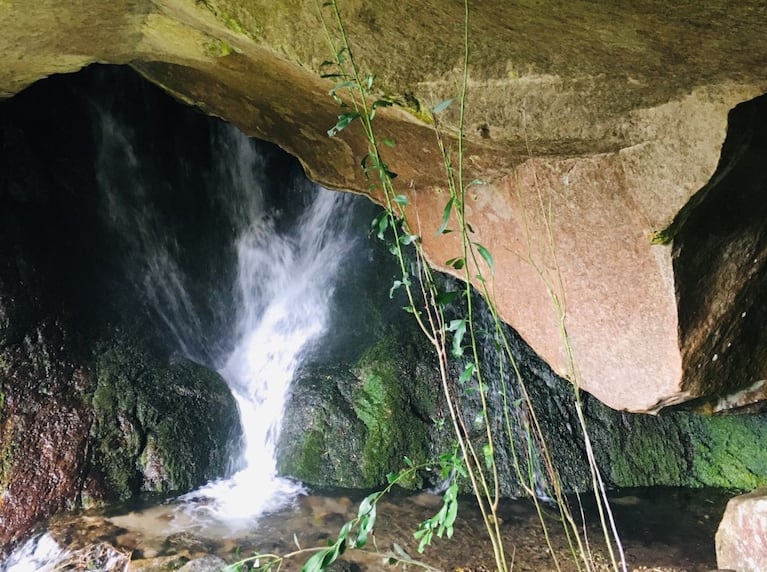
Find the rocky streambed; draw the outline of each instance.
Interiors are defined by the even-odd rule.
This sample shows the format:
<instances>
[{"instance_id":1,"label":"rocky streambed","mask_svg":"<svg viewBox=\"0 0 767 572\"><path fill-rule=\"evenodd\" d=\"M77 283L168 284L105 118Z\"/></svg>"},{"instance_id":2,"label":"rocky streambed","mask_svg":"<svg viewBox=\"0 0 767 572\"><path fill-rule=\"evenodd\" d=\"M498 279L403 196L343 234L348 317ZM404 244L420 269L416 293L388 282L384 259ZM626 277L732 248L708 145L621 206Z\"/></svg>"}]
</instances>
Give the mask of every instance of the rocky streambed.
<instances>
[{"instance_id":1,"label":"rocky streambed","mask_svg":"<svg viewBox=\"0 0 767 572\"><path fill-rule=\"evenodd\" d=\"M31 550L36 544L41 555L54 542L61 546L61 553L47 561L41 558L33 569L8 560L2 572L20 572L24 570L91 570L144 572L174 570L213 571L256 553L282 555L304 551L284 561L281 571L298 571L314 547L322 547L335 537L344 523L355 517L363 492L335 490L301 497L293 506L263 517L248 526L235 527L231 524L192 518L179 502L174 500L115 510L60 514L49 521L46 535L37 537L14 555L18 558L24 549L27 566L32 565ZM612 494L612 506L621 535L629 571L702 572L716 568L713 536L729 495L716 489L626 489ZM453 539L438 539L420 555L412 533L421 521L438 511L442 501L438 495L423 493L413 495L392 494L379 503L379 515L373 538L365 549L348 551L332 570L355 571L399 570L489 571L494 569L491 547L486 539L481 518L471 498L462 498ZM563 572L577 571L566 538L554 517L555 507L546 507L546 518L551 538L548 547L532 503L526 500L506 500L500 510L504 540L515 571L536 572L555 570L553 552ZM581 498L591 554L596 571L612 569L587 495ZM269 560L265 556L258 564L263 565Z\"/></svg>"}]
</instances>

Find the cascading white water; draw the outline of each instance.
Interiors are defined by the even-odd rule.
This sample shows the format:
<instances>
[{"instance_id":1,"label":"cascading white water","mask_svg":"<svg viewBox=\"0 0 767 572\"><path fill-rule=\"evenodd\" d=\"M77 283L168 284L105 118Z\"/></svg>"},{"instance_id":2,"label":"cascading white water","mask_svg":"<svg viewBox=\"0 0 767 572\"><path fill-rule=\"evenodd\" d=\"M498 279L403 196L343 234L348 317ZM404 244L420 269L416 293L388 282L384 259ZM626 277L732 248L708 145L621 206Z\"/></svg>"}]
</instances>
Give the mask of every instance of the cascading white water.
<instances>
[{"instance_id":1,"label":"cascading white water","mask_svg":"<svg viewBox=\"0 0 767 572\"><path fill-rule=\"evenodd\" d=\"M254 517L293 499L302 489L298 483L277 477L275 448L290 383L305 351L326 329L334 281L353 240L346 235L351 207L349 196L303 183L303 212L291 221L267 211L262 159L251 141L236 129L222 125L211 144L218 164L211 179L211 193L234 230L237 269L235 283L219 292L231 292L235 312L233 340L215 345L232 349L221 356L210 349L211 341L201 335L202 324L194 301L188 293L191 278L184 273L176 258L182 246L162 228L161 219L153 214L148 191L143 185L141 161L137 159L128 133L106 114L101 114L102 135L99 179L108 196L109 216L116 228L126 235L143 260L142 270L147 296L177 342L179 350L188 357L214 366L228 383L239 405L244 436L240 469L230 478L216 481L182 498L182 509L194 517L211 517L232 527L251 522Z\"/></svg>"},{"instance_id":2,"label":"cascading white water","mask_svg":"<svg viewBox=\"0 0 767 572\"><path fill-rule=\"evenodd\" d=\"M309 344L325 331L333 285L342 262L349 249L350 239L344 235L348 220L342 206L349 203L345 195L318 188L311 202L289 233L279 232L273 218L252 215L260 211L252 206L239 212L251 214L237 237L237 341L232 352L222 361L219 371L229 384L239 404L245 440L243 458L246 466L230 479L213 483L189 496L197 499L201 494L209 500L200 506L205 511L231 524L246 523L254 516L280 505L300 491L300 486L289 480L278 478L274 453L288 390L303 353ZM238 160L233 173L236 187L246 192L257 202L260 197L250 179L253 148L243 135L231 131L231 143L236 147Z\"/></svg>"},{"instance_id":3,"label":"cascading white water","mask_svg":"<svg viewBox=\"0 0 767 572\"><path fill-rule=\"evenodd\" d=\"M66 557L66 552L49 534L40 534L31 538L17 549L4 561L0 563L0 572L55 572L59 561Z\"/></svg>"}]
</instances>

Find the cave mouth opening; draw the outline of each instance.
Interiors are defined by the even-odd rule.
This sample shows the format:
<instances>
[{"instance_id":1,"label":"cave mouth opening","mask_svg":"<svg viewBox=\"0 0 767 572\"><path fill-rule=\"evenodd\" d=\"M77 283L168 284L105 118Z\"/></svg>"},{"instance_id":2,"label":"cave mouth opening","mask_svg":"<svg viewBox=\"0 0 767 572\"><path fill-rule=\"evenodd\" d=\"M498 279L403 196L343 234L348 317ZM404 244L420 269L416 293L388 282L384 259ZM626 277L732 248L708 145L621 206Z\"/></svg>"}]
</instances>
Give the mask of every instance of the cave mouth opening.
<instances>
[{"instance_id":1,"label":"cave mouth opening","mask_svg":"<svg viewBox=\"0 0 767 572\"><path fill-rule=\"evenodd\" d=\"M111 228L103 224L97 191L99 178L93 164L84 164L77 156L84 148L95 156L100 152L100 140L91 129L83 129L94 102L71 85L71 77L50 77L0 105L0 182L2 258L0 264L6 277L20 276L23 287L0 292L0 327L6 343L25 344L29 330L35 332L52 360L74 357L86 361L103 336L118 324L121 330L146 336L152 347L171 361L178 359L180 337L147 304L145 289L127 287L125 273L124 263L132 264L130 245L117 241ZM198 360L210 365L233 348L220 334L237 330L232 310L225 301L232 293L219 291L222 276L230 278L237 254L225 210L212 204L205 177L193 173L216 171L209 150L213 126L220 123L182 105L124 68L118 68L132 87L115 96L115 80L103 71L118 69L94 66L78 74L108 99L128 96L136 105L119 111L134 131L156 129L160 136L148 137L153 174L177 176L180 185L160 185L155 189L162 225L174 229L188 249L180 262L196 275L190 294L202 340L186 342ZM375 246L353 239L362 249L339 272L362 282L346 281L335 289L337 299L353 305L333 314L332 336L311 348L317 362L328 361L331 352L341 352L349 362L365 351L366 343L380 334L380 321L363 319L361 309L400 313L399 305L389 302L390 271L381 263ZM284 188L277 182L304 178L297 161L267 144L252 142L263 154L273 176L263 183L274 188L267 201L285 218L274 217L275 230L285 230L306 205L298 191ZM663 432L643 443L641 437L652 430L652 421L619 414L598 418L606 433L628 430L614 441L629 453L637 449L649 467L661 466L653 454L679 455L683 464L692 462L674 447L694 448L689 442L665 441ZM668 497L655 489L646 496L617 492L623 507L654 506L649 513L659 538L687 531L690 551L711 563L710 530L657 525L657 518L672 522L668 507L691 506L690 492ZM553 434L562 434L567 421L555 399L545 398L557 382L546 366L527 356L525 366L532 376L544 380L537 389ZM332 525L348 515L348 496L301 505L301 517L327 519ZM43 390L46 394L65 393L81 379L62 369ZM376 207L363 201L356 209L363 214L353 221L361 236L367 235ZM624 507L625 532L639 540L646 531L646 524ZM577 449L568 442L557 449L576 467ZM163 96L150 115L142 105L153 90ZM70 345L70 357L48 350L65 338ZM624 473L642 469L628 455L620 466ZM474 549L459 543L446 554L472 553ZM60 498L36 517L44 517L61 506ZM9 302L21 299L33 300L26 311ZM130 180L130 171L113 173L117 180ZM51 84L59 89L56 102L49 101ZM35 135L33 144L25 134L24 120ZM3 109L22 101L26 104L6 114ZM609 455L602 450L606 466L617 466ZM509 509L509 520L518 519L519 509ZM158 144L158 139L169 139L169 149ZM590 410L601 412L599 405L591 401ZM291 535L284 531L277 544ZM218 152L228 148L221 139Z\"/></svg>"},{"instance_id":2,"label":"cave mouth opening","mask_svg":"<svg viewBox=\"0 0 767 572\"><path fill-rule=\"evenodd\" d=\"M212 479L231 476L189 496L195 512L244 525L262 512L275 509L303 491L298 483L278 477L274 452L290 380L304 364L357 358L378 335L381 321L394 310L375 308L379 322L364 319L380 301L395 267L380 245L366 239L369 223L380 208L363 197L322 189L307 180L297 160L271 144L250 139L224 123L181 104L126 67L93 65L75 74L53 76L37 83L0 105L0 235L4 246L0 256L0 329L2 349L29 346L35 334L48 361L68 363L41 381L33 370L20 387L1 388L18 418L34 416L21 402L56 394L83 413L82 439L87 440L88 414L105 423L101 412L87 413L88 402L107 403L127 433L110 429L107 450L93 454L72 450L73 461L61 470L80 475L47 499L28 524L81 497L117 499L144 491L188 490ZM244 431L204 429L231 442L185 460L195 467L188 476L176 458L160 462L163 435L180 431L165 424L162 407L178 405L166 397L136 397L134 385L158 394L202 390L193 384L162 387L162 377L144 368L146 361L174 368L177 361L189 360L222 374L236 400ZM120 472L100 465L122 452L141 468L121 466ZM133 375L131 384L104 389L107 378L126 379ZM31 459L40 452L33 446L27 452Z\"/></svg>"}]
</instances>

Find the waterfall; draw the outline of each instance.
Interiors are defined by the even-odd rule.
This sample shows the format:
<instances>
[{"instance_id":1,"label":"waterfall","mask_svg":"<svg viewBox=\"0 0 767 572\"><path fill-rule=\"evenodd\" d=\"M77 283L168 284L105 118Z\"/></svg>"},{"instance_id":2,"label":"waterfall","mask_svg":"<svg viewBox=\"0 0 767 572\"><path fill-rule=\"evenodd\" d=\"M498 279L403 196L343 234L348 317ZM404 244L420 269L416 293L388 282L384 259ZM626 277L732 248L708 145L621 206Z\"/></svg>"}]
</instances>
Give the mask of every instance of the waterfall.
<instances>
[{"instance_id":1,"label":"waterfall","mask_svg":"<svg viewBox=\"0 0 767 572\"><path fill-rule=\"evenodd\" d=\"M352 241L346 234L349 197L323 189L315 189L313 198L290 230L281 232L273 218L263 215L257 203L235 203L241 219L236 241L237 263L236 295L237 319L234 349L220 362L218 370L229 384L239 404L244 432L244 467L230 479L213 483L188 496L195 499L202 496L208 500L197 507L231 524L238 522L247 523L250 517L274 508L301 490L297 484L277 477L274 453L288 390L303 353L326 330L334 282ZM230 180L238 190L248 191L253 170L246 168L252 160L253 148L244 136L230 129L230 143L236 151L237 161L231 164ZM253 193L255 201L262 197Z\"/></svg>"},{"instance_id":2,"label":"waterfall","mask_svg":"<svg viewBox=\"0 0 767 572\"><path fill-rule=\"evenodd\" d=\"M206 208L226 230L231 245L213 257L233 260L235 271L218 274L219 283L201 299L194 277L186 271L184 245L173 232L175 226L156 205L154 173L146 170L129 129L108 113L101 110L99 156L97 160L99 183L106 195L106 217L125 242L133 272L154 311L184 356L215 368L227 382L239 406L244 437L236 473L182 497L182 509L195 517L212 517L232 527L251 522L256 515L274 509L294 498L302 489L299 483L277 477L275 448L290 383L305 354L327 329L334 284L353 241L348 234L352 197L318 187L303 180L281 181L279 191L289 199L278 209L267 192L275 183L266 179L265 163L254 142L232 127L220 123L213 129L210 144L211 167L207 177Z\"/></svg>"}]
</instances>

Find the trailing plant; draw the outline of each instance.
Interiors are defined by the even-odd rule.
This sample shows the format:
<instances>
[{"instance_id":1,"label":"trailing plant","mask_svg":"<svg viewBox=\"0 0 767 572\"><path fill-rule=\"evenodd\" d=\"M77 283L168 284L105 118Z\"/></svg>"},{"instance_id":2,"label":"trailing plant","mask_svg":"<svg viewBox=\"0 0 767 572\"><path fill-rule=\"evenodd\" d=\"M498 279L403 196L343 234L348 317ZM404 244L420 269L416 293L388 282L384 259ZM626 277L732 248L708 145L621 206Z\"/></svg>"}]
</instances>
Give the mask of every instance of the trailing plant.
<instances>
[{"instance_id":1,"label":"trailing plant","mask_svg":"<svg viewBox=\"0 0 767 572\"><path fill-rule=\"evenodd\" d=\"M512 568L500 527L500 467L496 449L499 444L506 443L519 484L533 501L556 569L561 569L549 535L549 522L553 515L563 527L577 568L589 572L596 569L583 518L574 518L547 440L537 416L506 331L498 313L492 288L495 263L492 252L477 240L466 211L467 190L482 181L464 182L464 130L469 68L469 0L464 0L463 74L459 96L433 106L430 119L443 162L447 198L438 235L456 233L460 246L459 255L444 262L465 284L458 292L442 289L425 258L419 229L413 228L405 215L410 203L408 195L395 189L396 174L385 160L385 148L395 147L397 142L378 136L374 121L380 109L393 105L388 99L376 97L375 76L359 69L336 0L331 0L318 7L333 58L323 63L324 77L335 81L329 93L341 110L328 135L334 138L353 125L361 126L368 148L359 163L370 184L370 191L383 205L385 211L372 222L373 234L391 240L391 250L398 262L400 275L393 283L390 294L402 290L407 300L405 310L411 314L435 350L448 414L459 452L452 456L452 470L458 470L469 482L492 547L496 570L506 572ZM614 570L627 570L588 433L580 398L577 369L566 326L566 310L561 276L557 270L552 277L544 272L531 254L529 260L546 284L560 324L579 421L604 537ZM343 526L336 540L324 548L300 549L296 554L314 553L302 568L306 572L322 571L349 548L363 548L375 522L375 505L410 468L391 479L385 490L369 495L361 504L357 517ZM421 553L435 536L451 536L457 512L458 484L453 480L444 496L441 510L433 517L424 521L414 535ZM488 367L496 367L503 406L500 435L495 429L488 397ZM452 105L458 105L458 127L451 144L441 130L438 115ZM470 395L479 402L479 419L483 434L478 437L470 430L474 420L465 419L464 399ZM481 329L472 293L473 283L486 302L491 319L490 331ZM556 253L549 211L538 189L539 208L546 221L547 244L551 255ZM481 346L489 342L499 349L498 363L487 365L480 357ZM511 410L516 410L523 426L522 446L518 446ZM290 555L269 560L265 570L275 570ZM457 303L466 310L458 317L447 317ZM522 395L516 398L513 387ZM404 249L412 249L413 257Z\"/></svg>"}]
</instances>

